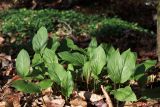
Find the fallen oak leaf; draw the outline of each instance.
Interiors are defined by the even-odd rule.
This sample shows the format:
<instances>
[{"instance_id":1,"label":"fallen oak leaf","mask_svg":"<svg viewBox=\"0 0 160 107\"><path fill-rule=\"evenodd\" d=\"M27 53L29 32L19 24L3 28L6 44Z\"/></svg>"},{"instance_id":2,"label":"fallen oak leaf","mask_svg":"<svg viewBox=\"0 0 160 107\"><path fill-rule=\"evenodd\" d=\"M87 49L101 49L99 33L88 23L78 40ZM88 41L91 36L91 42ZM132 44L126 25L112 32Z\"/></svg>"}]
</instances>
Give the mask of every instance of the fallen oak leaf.
<instances>
[{"instance_id":1,"label":"fallen oak leaf","mask_svg":"<svg viewBox=\"0 0 160 107\"><path fill-rule=\"evenodd\" d=\"M95 102L92 104L95 105L97 107L108 107L106 103L102 100Z\"/></svg>"},{"instance_id":2,"label":"fallen oak leaf","mask_svg":"<svg viewBox=\"0 0 160 107\"><path fill-rule=\"evenodd\" d=\"M11 56L9 55L3 54L5 53L0 53L0 60L6 60L11 61Z\"/></svg>"},{"instance_id":3,"label":"fallen oak leaf","mask_svg":"<svg viewBox=\"0 0 160 107\"><path fill-rule=\"evenodd\" d=\"M87 107L87 102L82 99L83 98L77 97L76 98L70 101L71 107Z\"/></svg>"},{"instance_id":4,"label":"fallen oak leaf","mask_svg":"<svg viewBox=\"0 0 160 107\"><path fill-rule=\"evenodd\" d=\"M44 101L45 105L43 106L50 107L64 107L65 101L65 100L60 97L61 98L54 99L53 97L49 97L46 95L42 97L44 98L42 100Z\"/></svg>"},{"instance_id":5,"label":"fallen oak leaf","mask_svg":"<svg viewBox=\"0 0 160 107\"><path fill-rule=\"evenodd\" d=\"M90 92L84 91L80 91L78 94L78 96L85 100L88 100L92 102L92 103L98 101L102 100L103 98L103 96L95 94Z\"/></svg>"},{"instance_id":6,"label":"fallen oak leaf","mask_svg":"<svg viewBox=\"0 0 160 107\"><path fill-rule=\"evenodd\" d=\"M0 107L9 107L8 103L5 101L1 101L0 103Z\"/></svg>"},{"instance_id":7,"label":"fallen oak leaf","mask_svg":"<svg viewBox=\"0 0 160 107\"><path fill-rule=\"evenodd\" d=\"M51 95L53 92L52 87L50 87L44 90L42 90L42 95Z\"/></svg>"},{"instance_id":8,"label":"fallen oak leaf","mask_svg":"<svg viewBox=\"0 0 160 107\"><path fill-rule=\"evenodd\" d=\"M100 95L95 94L90 92L84 91L80 91L78 94L78 96L87 101L89 101L93 103L91 104L97 107L107 107L107 105L103 100L104 97Z\"/></svg>"},{"instance_id":9,"label":"fallen oak leaf","mask_svg":"<svg viewBox=\"0 0 160 107\"><path fill-rule=\"evenodd\" d=\"M9 94L11 95L6 95L4 99L4 100L9 106L10 107L21 107L20 102L21 95L17 94Z\"/></svg>"},{"instance_id":10,"label":"fallen oak leaf","mask_svg":"<svg viewBox=\"0 0 160 107\"><path fill-rule=\"evenodd\" d=\"M147 102L135 102L134 104L133 102L125 102L124 107L148 107L149 105L147 104ZM151 105L150 105L151 106Z\"/></svg>"},{"instance_id":11,"label":"fallen oak leaf","mask_svg":"<svg viewBox=\"0 0 160 107\"><path fill-rule=\"evenodd\" d=\"M7 55L3 53L0 53L0 62L2 66L1 65L1 69L5 67L8 67L11 61L12 60L10 55Z\"/></svg>"}]
</instances>

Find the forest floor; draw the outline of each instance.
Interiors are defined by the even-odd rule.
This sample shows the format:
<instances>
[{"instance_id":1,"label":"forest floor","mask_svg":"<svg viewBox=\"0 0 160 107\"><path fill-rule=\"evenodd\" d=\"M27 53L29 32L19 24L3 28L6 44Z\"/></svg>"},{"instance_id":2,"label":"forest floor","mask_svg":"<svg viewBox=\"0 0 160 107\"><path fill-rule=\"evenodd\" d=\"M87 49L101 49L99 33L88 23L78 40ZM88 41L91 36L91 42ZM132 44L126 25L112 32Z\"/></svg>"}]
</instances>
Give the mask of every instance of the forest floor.
<instances>
[{"instance_id":1,"label":"forest floor","mask_svg":"<svg viewBox=\"0 0 160 107\"><path fill-rule=\"evenodd\" d=\"M62 95L56 94L53 98L54 90L56 89L50 88L42 91L42 93L38 95L32 94L26 94L15 90L11 85L13 81L21 79L17 74L16 71L15 65L16 57L18 53L19 49L13 48L9 42L2 36L0 36L0 47L3 51L4 52L0 52L0 107L32 107L30 106L37 107L63 107L65 103L69 106L70 104L74 107L81 105L81 107L89 106L98 107L102 107L102 106L102 104L98 105L99 103L103 103L104 102L95 103L97 104L92 104L92 102L88 100L83 100L81 99L85 96L82 96L82 98L71 99L76 96L76 94L81 92L82 91L88 91L85 89L73 92L72 96L70 100L65 102L64 97L63 99ZM105 42L106 43L110 43L117 48L119 48L121 52L122 51L127 50L125 49L131 48L132 51L137 52L138 56L137 63L143 62L144 61L148 59L157 60L156 49L156 37L152 36L145 36L141 37L136 35L129 31L126 31L125 35L121 38L111 37L107 38L103 37L98 37L97 39L99 43ZM160 107L160 102L159 98L155 98L144 100L143 99L136 102L133 102L119 103L118 107L124 106L125 107ZM151 69L151 71L146 75L151 78L149 82L146 85L147 88L150 89L160 88L160 69L156 66ZM88 37L76 37L76 39L75 44L76 44L81 47L87 47L91 39ZM154 94L157 94L157 97L160 93L160 90L156 90ZM27 43L27 39L25 37L22 41ZM100 89L99 93L104 94L101 89ZM116 106L116 102L112 101L114 106ZM95 94L95 95L100 96L99 94ZM110 99L113 99L112 95ZM86 10L80 10L83 11L88 11ZM103 107L107 107L108 106L103 106ZM7 51L9 50L10 52Z\"/></svg>"}]
</instances>

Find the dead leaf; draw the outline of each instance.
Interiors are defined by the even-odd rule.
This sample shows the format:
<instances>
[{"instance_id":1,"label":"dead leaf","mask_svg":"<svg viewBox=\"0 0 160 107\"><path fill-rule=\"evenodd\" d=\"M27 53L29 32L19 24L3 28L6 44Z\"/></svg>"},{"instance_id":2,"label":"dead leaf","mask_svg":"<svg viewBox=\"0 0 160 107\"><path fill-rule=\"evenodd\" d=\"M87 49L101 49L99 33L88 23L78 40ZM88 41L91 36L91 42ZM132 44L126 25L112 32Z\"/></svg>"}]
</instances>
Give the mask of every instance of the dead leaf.
<instances>
[{"instance_id":1,"label":"dead leaf","mask_svg":"<svg viewBox=\"0 0 160 107\"><path fill-rule=\"evenodd\" d=\"M5 60L4 59L10 61L11 61L11 56L9 55L3 54L5 53L0 53L0 60L3 60L1 59Z\"/></svg>"},{"instance_id":2,"label":"dead leaf","mask_svg":"<svg viewBox=\"0 0 160 107\"><path fill-rule=\"evenodd\" d=\"M48 96L52 94L53 92L52 87L50 87L42 91L42 95L48 95Z\"/></svg>"},{"instance_id":3,"label":"dead leaf","mask_svg":"<svg viewBox=\"0 0 160 107\"><path fill-rule=\"evenodd\" d=\"M0 36L0 45L4 43L3 42L6 40L4 38Z\"/></svg>"},{"instance_id":4,"label":"dead leaf","mask_svg":"<svg viewBox=\"0 0 160 107\"><path fill-rule=\"evenodd\" d=\"M2 67L0 68L8 67L10 63L11 59L11 56L9 55L3 54L5 53L0 53L0 60Z\"/></svg>"},{"instance_id":5,"label":"dead leaf","mask_svg":"<svg viewBox=\"0 0 160 107\"><path fill-rule=\"evenodd\" d=\"M52 97L47 97L49 96L45 95L42 100L43 100L45 104L44 107L64 107L65 101L66 100L62 99L62 97L60 97L56 99Z\"/></svg>"},{"instance_id":6,"label":"dead leaf","mask_svg":"<svg viewBox=\"0 0 160 107\"><path fill-rule=\"evenodd\" d=\"M78 97L70 101L71 107L87 107L87 102L83 100L81 100L83 99Z\"/></svg>"},{"instance_id":7,"label":"dead leaf","mask_svg":"<svg viewBox=\"0 0 160 107\"><path fill-rule=\"evenodd\" d=\"M21 107L20 102L20 97L22 97L18 94L8 94L10 95L6 95L4 99L5 103L6 101L9 106L10 107Z\"/></svg>"},{"instance_id":8,"label":"dead leaf","mask_svg":"<svg viewBox=\"0 0 160 107\"><path fill-rule=\"evenodd\" d=\"M99 101L103 99L103 96L95 94L90 92L85 91L81 91L78 93L78 97L79 95L82 99L92 101L90 102L94 102Z\"/></svg>"},{"instance_id":9,"label":"dead leaf","mask_svg":"<svg viewBox=\"0 0 160 107\"><path fill-rule=\"evenodd\" d=\"M102 100L95 102L92 104L95 105L97 107L107 107L107 104Z\"/></svg>"},{"instance_id":10,"label":"dead leaf","mask_svg":"<svg viewBox=\"0 0 160 107\"><path fill-rule=\"evenodd\" d=\"M4 101L0 102L0 107L9 107L8 103Z\"/></svg>"},{"instance_id":11,"label":"dead leaf","mask_svg":"<svg viewBox=\"0 0 160 107\"><path fill-rule=\"evenodd\" d=\"M10 42L10 43L14 43L16 41L16 37L14 36L12 36Z\"/></svg>"}]
</instances>

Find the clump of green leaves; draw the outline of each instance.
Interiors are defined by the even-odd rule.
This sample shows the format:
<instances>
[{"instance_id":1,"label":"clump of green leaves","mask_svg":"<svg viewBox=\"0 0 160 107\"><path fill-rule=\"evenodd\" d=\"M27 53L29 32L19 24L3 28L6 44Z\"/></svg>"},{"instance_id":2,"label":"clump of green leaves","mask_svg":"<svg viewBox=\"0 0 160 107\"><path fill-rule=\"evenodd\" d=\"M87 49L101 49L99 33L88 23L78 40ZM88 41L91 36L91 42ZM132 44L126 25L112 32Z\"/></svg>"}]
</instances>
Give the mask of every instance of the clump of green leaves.
<instances>
[{"instance_id":1,"label":"clump of green leaves","mask_svg":"<svg viewBox=\"0 0 160 107\"><path fill-rule=\"evenodd\" d=\"M108 19L104 19L98 22L99 23L97 23L92 22L94 23L90 24L88 28L89 28L89 33L90 31L91 35L98 36L96 35L101 36L123 36L124 33L122 33L126 30L129 30L137 32L141 32L146 33L148 32L148 30L141 27L136 24L138 23L130 23L126 21L124 21L118 18L106 18Z\"/></svg>"},{"instance_id":2,"label":"clump of green leaves","mask_svg":"<svg viewBox=\"0 0 160 107\"><path fill-rule=\"evenodd\" d=\"M0 18L2 21L1 28L0 30L3 34L8 35L11 33L15 35L15 34L19 37L29 36L33 36L33 33L37 33L35 32L42 26L46 26L47 30L50 32L55 32L59 29L56 28L60 25L61 25L60 30L65 30L62 28L66 27L66 24L70 26L71 28L72 29L68 29L72 31L73 35L81 35L85 34L93 36L111 35L112 36L117 35L115 36L120 35L126 30L130 30L140 32L148 32L143 28L139 26L135 23L130 23L126 21L124 21L118 18L108 18L96 15L84 15L84 14L73 11L60 11L51 9L37 10L33 10L21 9L19 10L10 10L2 12L0 12Z\"/></svg>"},{"instance_id":3,"label":"clump of green leaves","mask_svg":"<svg viewBox=\"0 0 160 107\"><path fill-rule=\"evenodd\" d=\"M59 64L57 56L55 53L56 46L57 48L58 46L58 41L53 43L52 46L54 46L54 49L51 49L47 47L48 41L48 33L46 28L42 27L41 27L33 38L32 43L33 49L35 52L35 53L32 60L31 60L27 51L23 49L21 50L16 59L16 67L18 75L21 76L22 80L20 80L13 82L12 86L16 88L17 90L28 93L37 93L44 89L49 88L47 87L52 87L53 83L54 83L60 86L62 94L67 98L69 97L72 92L73 88L73 83L72 76L70 72L70 71L65 70L61 64ZM36 79L37 83L30 82Z\"/></svg>"},{"instance_id":4,"label":"clump of green leaves","mask_svg":"<svg viewBox=\"0 0 160 107\"><path fill-rule=\"evenodd\" d=\"M67 38L60 44L57 37L51 37L51 44L49 41L47 29L45 27L41 27L38 31L33 38L32 42L32 46L35 53L32 60L26 50L22 49L18 55L16 60L16 64L17 74L21 76L22 80L13 81L12 86L16 88L17 90L28 93L37 93L42 92L40 91L49 87L53 87L58 86L61 92L67 99L71 94L74 88L74 84L78 84L73 81L77 81L76 78L80 79L81 78L86 80L86 86L90 85L94 81L94 89L96 89L95 87L98 86L98 83L101 83L106 80L110 80L106 87L110 87L110 94L113 94L116 99L120 101L136 101L137 98L130 85L131 85L129 81L132 80L142 83L142 79L144 84L145 80L140 78L146 77L145 73L150 67L154 66L156 62L151 60L148 60L140 64L136 64L136 60L137 58L136 54L129 49L121 53L118 49L116 50L112 45L104 44L105 43L98 44L96 38L92 38L91 42L90 42L88 47L84 49L80 48L76 45L74 43L71 39ZM68 66L64 68L64 65ZM106 77L102 79L102 76ZM31 82L34 80L35 82ZM62 48L62 50L59 49Z\"/></svg>"},{"instance_id":5,"label":"clump of green leaves","mask_svg":"<svg viewBox=\"0 0 160 107\"><path fill-rule=\"evenodd\" d=\"M106 80L101 80L101 74L105 75L106 77L112 81L107 85L113 87L111 91L110 91L118 101L136 101L137 99L136 95L135 94L130 86L130 80L135 81L141 81L139 77L146 77L145 72L150 68L156 64L156 62L151 60L148 60L143 63L139 64L136 64L137 55L129 49L121 53L120 53L118 49L116 51L112 45L105 44L103 43L99 45L98 44L95 38L92 38L92 39L89 45L86 49L82 49L75 45L72 40L67 39L67 43L68 47L72 50L58 53L59 57L60 55L61 60L70 65L74 68L74 71L79 71L86 81L86 85L91 84L91 81L94 80L101 82ZM144 69L139 69L138 70L139 66L143 66L145 65ZM144 84L147 81L143 81ZM78 55L77 51L78 52L80 53Z\"/></svg>"}]
</instances>

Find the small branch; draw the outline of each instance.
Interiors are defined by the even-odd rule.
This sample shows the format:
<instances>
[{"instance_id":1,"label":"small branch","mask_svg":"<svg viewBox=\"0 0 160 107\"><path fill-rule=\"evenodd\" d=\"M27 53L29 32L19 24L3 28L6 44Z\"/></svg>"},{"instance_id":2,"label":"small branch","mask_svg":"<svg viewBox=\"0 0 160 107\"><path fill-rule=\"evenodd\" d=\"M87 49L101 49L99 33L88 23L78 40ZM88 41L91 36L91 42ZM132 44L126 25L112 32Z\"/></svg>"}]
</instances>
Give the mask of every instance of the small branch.
<instances>
[{"instance_id":1,"label":"small branch","mask_svg":"<svg viewBox=\"0 0 160 107\"><path fill-rule=\"evenodd\" d=\"M106 99L106 103L108 106L109 107L113 107L113 105L111 100L108 94L105 90L102 84L101 87L101 88L104 95Z\"/></svg>"}]
</instances>

